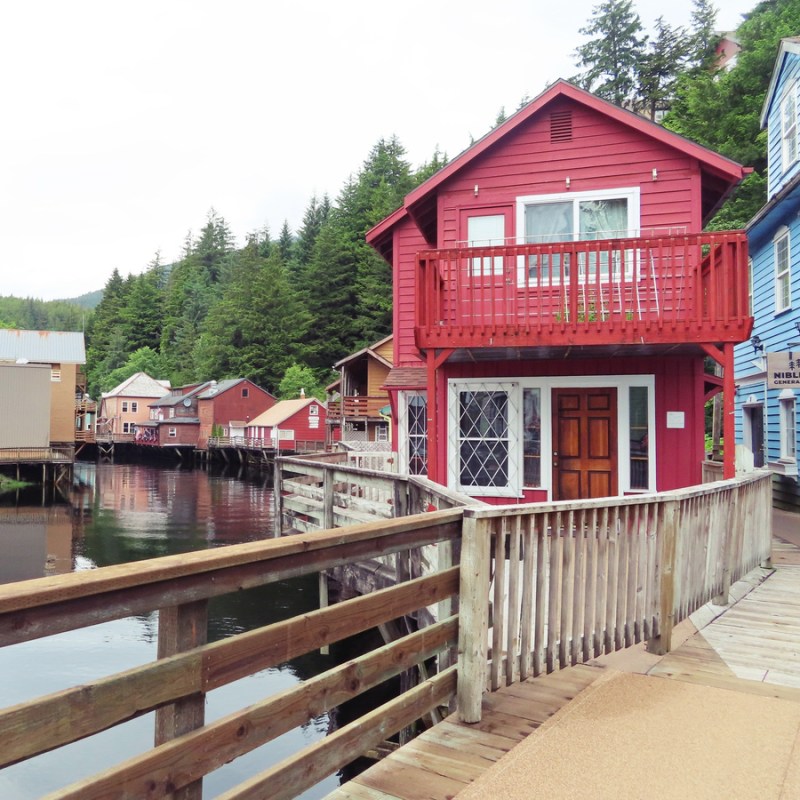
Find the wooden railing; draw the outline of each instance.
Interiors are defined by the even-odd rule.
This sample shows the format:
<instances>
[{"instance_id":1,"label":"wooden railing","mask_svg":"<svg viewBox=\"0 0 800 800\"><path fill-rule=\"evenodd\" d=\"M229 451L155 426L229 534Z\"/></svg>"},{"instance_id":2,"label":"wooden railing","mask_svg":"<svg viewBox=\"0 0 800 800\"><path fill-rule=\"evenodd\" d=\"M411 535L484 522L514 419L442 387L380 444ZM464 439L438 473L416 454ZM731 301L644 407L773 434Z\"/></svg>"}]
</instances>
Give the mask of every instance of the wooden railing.
<instances>
[{"instance_id":1,"label":"wooden railing","mask_svg":"<svg viewBox=\"0 0 800 800\"><path fill-rule=\"evenodd\" d=\"M276 459L275 485L276 491L276 529L285 530L313 531L382 519L389 519L436 509L485 504L450 490L422 477L395 474L387 468L394 468L392 453L347 451L314 455L305 458L285 457Z\"/></svg>"},{"instance_id":2,"label":"wooden railing","mask_svg":"<svg viewBox=\"0 0 800 800\"><path fill-rule=\"evenodd\" d=\"M208 444L209 449L220 448L233 448L249 450L276 450L276 440L271 438L256 438L236 436L219 436L215 437L209 437ZM324 442L307 440L291 440L291 447L287 447L287 440L277 440L279 450L290 450L294 452L316 452L324 449Z\"/></svg>"},{"instance_id":3,"label":"wooden railing","mask_svg":"<svg viewBox=\"0 0 800 800\"><path fill-rule=\"evenodd\" d=\"M389 404L388 396L347 396L343 398L328 401L327 408L327 416L328 420L343 418L370 418L381 419L380 410Z\"/></svg>"},{"instance_id":4,"label":"wooden railing","mask_svg":"<svg viewBox=\"0 0 800 800\"><path fill-rule=\"evenodd\" d=\"M74 463L74 446L53 446L46 447L0 448L0 462L25 463L40 463L44 464L55 463Z\"/></svg>"},{"instance_id":5,"label":"wooden railing","mask_svg":"<svg viewBox=\"0 0 800 800\"><path fill-rule=\"evenodd\" d=\"M746 235L741 231L702 234L422 251L417 255L418 281L416 336L419 347L462 347L501 346L745 341L753 325L748 308L748 253Z\"/></svg>"},{"instance_id":6,"label":"wooden railing","mask_svg":"<svg viewBox=\"0 0 800 800\"><path fill-rule=\"evenodd\" d=\"M458 588L458 567L447 565L422 578L206 645L208 599L367 558L453 542L460 536L461 512L452 510L371 525L239 545L0 586L0 647L158 609L159 660L0 711L0 766L6 766L84 738L156 709L156 747L119 765L97 764L104 772L58 791L58 798L165 797L200 798L202 776L390 678L419 665L454 646L457 639L457 617L446 611L437 623L211 723L204 722L205 695L209 691L324 646L454 597ZM292 798L371 748L452 700L456 687L455 665L424 681L366 715L225 793L224 798Z\"/></svg>"},{"instance_id":7,"label":"wooden railing","mask_svg":"<svg viewBox=\"0 0 800 800\"><path fill-rule=\"evenodd\" d=\"M653 651L666 652L671 646L672 627L714 597L725 603L730 585L771 556L771 475L762 472L755 475L656 495L483 509L465 508L462 545L459 710L468 722L480 720L480 699L487 682L491 689L545 672L549 672L648 640Z\"/></svg>"},{"instance_id":8,"label":"wooden railing","mask_svg":"<svg viewBox=\"0 0 800 800\"><path fill-rule=\"evenodd\" d=\"M223 794L226 799L293 797L399 730L448 704L457 690L459 713L468 721L478 721L483 691L649 639L653 649L669 647L672 626L770 555L770 474L759 474L661 495L511 507L459 508L122 565L0 586L0 646L12 646L40 637L159 609L157 661L0 710L0 766L9 765L87 737L155 709L156 744L152 749L118 765L98 764L104 771L58 792L57 797L84 800L111 797L200 797L202 776L396 674L419 667L420 683L394 699ZM436 544L442 555L426 575L327 608L206 644L208 599L244 589L390 554L404 554ZM438 622L216 721L205 723L203 710L207 691L362 631L437 605ZM424 680L424 663L440 654L440 667L457 640L459 662ZM460 567L447 561L461 543Z\"/></svg>"}]
</instances>

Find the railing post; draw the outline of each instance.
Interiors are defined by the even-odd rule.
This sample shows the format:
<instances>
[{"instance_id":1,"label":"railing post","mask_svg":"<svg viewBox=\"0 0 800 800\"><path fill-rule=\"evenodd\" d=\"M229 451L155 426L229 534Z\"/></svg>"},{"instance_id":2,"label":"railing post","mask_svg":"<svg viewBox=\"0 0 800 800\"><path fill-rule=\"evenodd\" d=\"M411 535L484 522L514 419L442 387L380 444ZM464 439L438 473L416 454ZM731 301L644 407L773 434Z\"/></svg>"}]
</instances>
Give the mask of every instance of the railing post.
<instances>
[{"instance_id":1,"label":"railing post","mask_svg":"<svg viewBox=\"0 0 800 800\"><path fill-rule=\"evenodd\" d=\"M275 516L274 535L276 538L281 536L283 531L283 510L282 481L283 469L279 458L275 457L274 465L273 492L275 507Z\"/></svg>"},{"instance_id":2,"label":"railing post","mask_svg":"<svg viewBox=\"0 0 800 800\"><path fill-rule=\"evenodd\" d=\"M676 569L678 544L678 530L680 522L680 500L667 500L661 506L660 523L658 527L658 563L660 568L659 593L659 634L647 642L647 651L662 656L671 650L672 633L675 620L676 585L677 581Z\"/></svg>"},{"instance_id":3,"label":"railing post","mask_svg":"<svg viewBox=\"0 0 800 800\"><path fill-rule=\"evenodd\" d=\"M467 509L464 513L462 525L462 546L460 575L459 642L459 659L457 697L458 707L461 720L467 723L479 722L481 718L481 698L486 685L488 634L488 613L490 578L490 537L488 519L472 517Z\"/></svg>"},{"instance_id":4,"label":"railing post","mask_svg":"<svg viewBox=\"0 0 800 800\"><path fill-rule=\"evenodd\" d=\"M161 659L207 644L208 600L200 600L175 607L166 608L159 611L157 656ZM155 747L193 730L204 727L205 693L199 692L157 710L155 716ZM202 800L202 779L198 779L172 794L173 800Z\"/></svg>"},{"instance_id":5,"label":"railing post","mask_svg":"<svg viewBox=\"0 0 800 800\"><path fill-rule=\"evenodd\" d=\"M322 465L323 479L323 529L327 530L334 528L334 469L326 465Z\"/></svg>"}]
</instances>

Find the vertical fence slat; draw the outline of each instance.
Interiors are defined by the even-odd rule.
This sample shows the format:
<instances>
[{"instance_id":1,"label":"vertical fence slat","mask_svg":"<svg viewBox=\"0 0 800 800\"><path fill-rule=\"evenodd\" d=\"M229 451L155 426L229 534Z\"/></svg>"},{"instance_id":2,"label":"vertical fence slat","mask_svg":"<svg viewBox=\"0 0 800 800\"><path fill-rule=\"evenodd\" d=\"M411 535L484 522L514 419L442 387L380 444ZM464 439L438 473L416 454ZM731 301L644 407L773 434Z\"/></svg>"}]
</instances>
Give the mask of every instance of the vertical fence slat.
<instances>
[{"instance_id":1,"label":"vertical fence slat","mask_svg":"<svg viewBox=\"0 0 800 800\"><path fill-rule=\"evenodd\" d=\"M489 521L485 519L476 519L465 513L462 530L462 545L460 579L459 656L461 663L458 673L457 697L460 716L464 722L475 723L481 720L481 699L486 683L488 628L488 599L490 588L490 574L491 558Z\"/></svg>"},{"instance_id":2,"label":"vertical fence slat","mask_svg":"<svg viewBox=\"0 0 800 800\"><path fill-rule=\"evenodd\" d=\"M558 511L554 516L554 520L550 534L549 572L548 631L546 650L546 668L548 673L554 672L555 667L556 649L560 631L561 597L560 587L562 572L563 559L562 554L561 515Z\"/></svg>"},{"instance_id":3,"label":"vertical fence slat","mask_svg":"<svg viewBox=\"0 0 800 800\"><path fill-rule=\"evenodd\" d=\"M495 521L494 532L494 589L492 619L491 685L493 692L502 686L503 664L503 650L505 642L504 631L506 623L505 619L506 591L506 560L505 556L507 536L507 516Z\"/></svg>"},{"instance_id":4,"label":"vertical fence slat","mask_svg":"<svg viewBox=\"0 0 800 800\"><path fill-rule=\"evenodd\" d=\"M574 524L574 512L570 509L567 514L562 540L563 546L563 569L561 581L561 590L562 604L559 644L559 661L562 668L571 662L571 656L573 633L572 625L573 621L575 570L575 548L576 542Z\"/></svg>"},{"instance_id":5,"label":"vertical fence slat","mask_svg":"<svg viewBox=\"0 0 800 800\"><path fill-rule=\"evenodd\" d=\"M519 678L520 664L520 610L519 605L520 585L520 531L521 519L516 515L513 519L513 525L510 531L509 560L509 580L507 624L507 644L506 679L509 684L513 683Z\"/></svg>"},{"instance_id":6,"label":"vertical fence slat","mask_svg":"<svg viewBox=\"0 0 800 800\"><path fill-rule=\"evenodd\" d=\"M540 675L546 668L544 652L548 635L546 628L546 623L549 618L546 605L549 597L548 589L551 540L549 534L549 514L544 512L539 519L539 526L536 532L537 543L536 564L536 600L533 637L534 641L533 664L534 676Z\"/></svg>"},{"instance_id":7,"label":"vertical fence slat","mask_svg":"<svg viewBox=\"0 0 800 800\"><path fill-rule=\"evenodd\" d=\"M574 532L575 550L575 569L574 576L571 663L576 664L584 658L585 632L583 626L586 596L586 509L580 509L575 516L575 528Z\"/></svg>"},{"instance_id":8,"label":"vertical fence slat","mask_svg":"<svg viewBox=\"0 0 800 800\"><path fill-rule=\"evenodd\" d=\"M523 556L523 583L521 600L520 675L520 680L525 680L532 674L533 646L533 633L534 617L538 585L536 563L538 542L536 532L537 516L526 516L523 522L522 540Z\"/></svg>"}]
</instances>

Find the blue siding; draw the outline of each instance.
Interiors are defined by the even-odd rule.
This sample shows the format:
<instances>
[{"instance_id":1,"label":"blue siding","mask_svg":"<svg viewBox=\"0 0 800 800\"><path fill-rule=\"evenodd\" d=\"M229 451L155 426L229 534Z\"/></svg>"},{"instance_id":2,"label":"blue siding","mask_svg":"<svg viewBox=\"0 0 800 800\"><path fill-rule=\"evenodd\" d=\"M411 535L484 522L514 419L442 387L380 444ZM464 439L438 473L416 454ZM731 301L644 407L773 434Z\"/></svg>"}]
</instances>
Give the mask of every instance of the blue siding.
<instances>
[{"instance_id":1,"label":"blue siding","mask_svg":"<svg viewBox=\"0 0 800 800\"><path fill-rule=\"evenodd\" d=\"M752 269L753 308L754 325L752 335L760 338L766 352L800 352L800 337L796 325L800 317L800 184L790 185L791 180L800 174L800 160L788 166L782 163L781 118L781 101L787 90L795 91L800 114L800 54L782 50L778 58L767 109L769 173L768 194L771 201L747 227ZM765 367L754 352L751 342L735 347L735 370L737 387L735 428L737 443L745 442L744 408L747 404L763 405L764 414L765 462L777 462L780 458L780 390L767 390ZM774 237L784 229L788 229L790 248L790 308L777 312ZM800 498L800 490L783 492L785 497ZM780 478L784 484L791 483L798 490L796 478ZM800 443L800 429L794 431L796 446ZM795 409L800 389L794 389Z\"/></svg>"},{"instance_id":2,"label":"blue siding","mask_svg":"<svg viewBox=\"0 0 800 800\"><path fill-rule=\"evenodd\" d=\"M772 95L767 117L768 133L768 161L769 165L768 188L768 198L772 198L789 180L800 172L800 159L788 165L782 163L781 111L781 102L786 92L790 90L794 91L796 103L800 104L800 57L792 53L785 53L782 59L782 63L774 91Z\"/></svg>"}]
</instances>

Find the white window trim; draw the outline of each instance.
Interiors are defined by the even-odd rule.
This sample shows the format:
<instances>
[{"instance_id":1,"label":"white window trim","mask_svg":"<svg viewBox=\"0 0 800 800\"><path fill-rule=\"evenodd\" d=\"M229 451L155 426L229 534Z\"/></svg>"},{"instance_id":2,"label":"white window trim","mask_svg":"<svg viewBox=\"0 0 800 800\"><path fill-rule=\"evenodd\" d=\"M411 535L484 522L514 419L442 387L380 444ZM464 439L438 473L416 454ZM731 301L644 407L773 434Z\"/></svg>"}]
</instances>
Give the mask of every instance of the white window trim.
<instances>
[{"instance_id":1,"label":"white window trim","mask_svg":"<svg viewBox=\"0 0 800 800\"><path fill-rule=\"evenodd\" d=\"M398 444L397 451L399 472L405 474L409 474L409 437L408 418L409 420L408 408L409 400L413 397L421 397L427 402L427 390L400 390L398 394Z\"/></svg>"},{"instance_id":2,"label":"white window trim","mask_svg":"<svg viewBox=\"0 0 800 800\"><path fill-rule=\"evenodd\" d=\"M526 244L525 223L525 211L527 205L564 202L571 201L573 208L573 241L579 241L579 203L585 200L626 199L628 211L628 228L624 235L620 234L619 238L636 237L640 232L640 187L622 187L621 188L551 194L519 196L516 200L516 220L517 244ZM517 261L517 282L520 287L528 285L526 278L526 257L520 256ZM631 271L633 264L626 254L626 272Z\"/></svg>"},{"instance_id":3,"label":"white window trim","mask_svg":"<svg viewBox=\"0 0 800 800\"><path fill-rule=\"evenodd\" d=\"M278 429L278 440L290 440L295 438L295 433L294 429Z\"/></svg>"},{"instance_id":4,"label":"white window trim","mask_svg":"<svg viewBox=\"0 0 800 800\"><path fill-rule=\"evenodd\" d=\"M309 407L309 416L318 416L319 414L319 407L315 404L311 404Z\"/></svg>"},{"instance_id":5,"label":"white window trim","mask_svg":"<svg viewBox=\"0 0 800 800\"><path fill-rule=\"evenodd\" d=\"M177 436L177 428L175 427L170 427L168 430L168 437L172 438L176 438Z\"/></svg>"},{"instance_id":6,"label":"white window trim","mask_svg":"<svg viewBox=\"0 0 800 800\"><path fill-rule=\"evenodd\" d=\"M138 411L138 402L136 401L131 401L130 405L130 409L132 413L137 413Z\"/></svg>"},{"instance_id":7,"label":"white window trim","mask_svg":"<svg viewBox=\"0 0 800 800\"><path fill-rule=\"evenodd\" d=\"M793 81L787 88L781 100L780 107L780 125L782 169L784 173L800 158L800 145L798 141L797 102L797 85ZM786 121L786 107L789 100L793 103L794 117L787 128ZM794 157L789 152L789 142L793 143Z\"/></svg>"},{"instance_id":8,"label":"white window trim","mask_svg":"<svg viewBox=\"0 0 800 800\"><path fill-rule=\"evenodd\" d=\"M502 246L506 244L506 232L505 228L506 213L467 213L467 247L481 247ZM502 233L500 237L492 238L485 240L475 240L469 238L469 224L472 219L487 219L490 218L502 221ZM470 277L475 278L488 277L492 275L503 275L504 256L495 256L492 260L491 268L486 262L490 259L487 257L470 259Z\"/></svg>"},{"instance_id":9,"label":"white window trim","mask_svg":"<svg viewBox=\"0 0 800 800\"><path fill-rule=\"evenodd\" d=\"M794 393L791 389L784 389L778 397L779 408L780 461L795 463L796 459L797 420L796 409L796 399Z\"/></svg>"},{"instance_id":10,"label":"white window trim","mask_svg":"<svg viewBox=\"0 0 800 800\"><path fill-rule=\"evenodd\" d=\"M512 385L519 394L518 401L509 405L521 409L522 389L541 388L540 416L542 420L552 420L552 390L566 388L617 388L617 456L618 496L629 494L648 494L657 491L656 474L657 430L655 408L655 376L651 374L637 375L612 375L522 378L513 382L505 381L452 379L448 381L448 423L451 431L457 431L457 414L458 392L462 390L503 390ZM541 432L541 487L522 487L522 469L509 469L509 476L516 480L507 487L458 487L458 456L457 435L448 436L448 487L472 495L522 497L524 488L530 491L546 491L548 500L552 499L553 476L552 460L544 455L552 452L552 424L543 424ZM648 388L648 489L630 489L630 414L629 389L635 386ZM522 413L517 413L512 424L516 426L516 440L512 439L512 447L519 449L516 458L509 454L510 468L513 462L522 463L522 451L524 438Z\"/></svg>"},{"instance_id":11,"label":"white window trim","mask_svg":"<svg viewBox=\"0 0 800 800\"><path fill-rule=\"evenodd\" d=\"M792 253L790 233L789 227L782 226L776 232L773 239L774 282L775 298L775 313L778 314L791 310L791 263ZM786 240L786 267L779 272L778 253L778 245ZM783 292L781 282L784 275L789 289L789 297L787 305L782 305Z\"/></svg>"}]
</instances>

